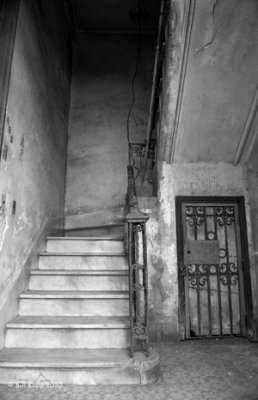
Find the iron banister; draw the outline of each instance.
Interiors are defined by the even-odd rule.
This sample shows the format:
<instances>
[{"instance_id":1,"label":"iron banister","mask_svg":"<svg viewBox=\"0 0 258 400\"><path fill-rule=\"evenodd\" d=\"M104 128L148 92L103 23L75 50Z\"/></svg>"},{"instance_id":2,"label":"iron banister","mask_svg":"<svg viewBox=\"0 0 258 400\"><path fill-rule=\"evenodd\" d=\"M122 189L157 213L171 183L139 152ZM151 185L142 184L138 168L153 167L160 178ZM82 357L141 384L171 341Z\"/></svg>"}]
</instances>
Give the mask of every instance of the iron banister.
<instances>
[{"instance_id":1,"label":"iron banister","mask_svg":"<svg viewBox=\"0 0 258 400\"><path fill-rule=\"evenodd\" d=\"M148 279L147 256L147 249L146 226L149 216L139 210L133 171L133 166L128 166L128 180L127 203L127 208L128 212L125 218L126 219L128 240L127 246L128 250L129 270L129 300L130 322L130 355L133 356L135 351L144 351L149 356L149 342L148 319Z\"/></svg>"}]
</instances>

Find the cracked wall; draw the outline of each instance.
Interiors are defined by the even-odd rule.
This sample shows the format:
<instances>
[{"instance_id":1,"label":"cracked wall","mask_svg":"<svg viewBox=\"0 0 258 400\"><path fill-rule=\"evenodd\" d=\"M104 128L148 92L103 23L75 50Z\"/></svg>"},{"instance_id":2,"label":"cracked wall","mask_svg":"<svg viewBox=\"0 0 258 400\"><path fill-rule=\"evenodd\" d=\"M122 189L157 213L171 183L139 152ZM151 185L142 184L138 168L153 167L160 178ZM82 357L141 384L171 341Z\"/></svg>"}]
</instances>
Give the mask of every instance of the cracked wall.
<instances>
[{"instance_id":1,"label":"cracked wall","mask_svg":"<svg viewBox=\"0 0 258 400\"><path fill-rule=\"evenodd\" d=\"M256 0L195 0L190 43L187 49L187 64L185 78L182 83L184 87L178 125L174 156L175 162L232 162L240 139L244 129L249 110L257 88L258 72L257 66L258 60L258 27L257 23L258 11Z\"/></svg>"}]
</instances>

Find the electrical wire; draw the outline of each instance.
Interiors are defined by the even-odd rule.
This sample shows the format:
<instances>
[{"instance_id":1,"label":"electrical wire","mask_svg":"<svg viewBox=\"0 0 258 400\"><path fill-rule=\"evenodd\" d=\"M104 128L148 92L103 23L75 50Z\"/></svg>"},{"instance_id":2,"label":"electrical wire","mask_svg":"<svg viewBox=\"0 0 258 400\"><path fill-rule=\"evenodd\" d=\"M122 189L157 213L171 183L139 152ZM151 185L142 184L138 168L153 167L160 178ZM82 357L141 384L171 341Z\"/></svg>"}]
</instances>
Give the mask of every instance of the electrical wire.
<instances>
[{"instance_id":1,"label":"electrical wire","mask_svg":"<svg viewBox=\"0 0 258 400\"><path fill-rule=\"evenodd\" d=\"M142 28L141 24L140 5L140 0L137 0L137 11L136 11L138 26L138 44L136 61L134 73L131 82L131 87L132 101L128 113L126 126L127 128L127 140L129 145L131 144L130 137L130 122L131 114L133 110L135 103L135 82L137 75L138 72L141 53L142 45Z\"/></svg>"}]
</instances>

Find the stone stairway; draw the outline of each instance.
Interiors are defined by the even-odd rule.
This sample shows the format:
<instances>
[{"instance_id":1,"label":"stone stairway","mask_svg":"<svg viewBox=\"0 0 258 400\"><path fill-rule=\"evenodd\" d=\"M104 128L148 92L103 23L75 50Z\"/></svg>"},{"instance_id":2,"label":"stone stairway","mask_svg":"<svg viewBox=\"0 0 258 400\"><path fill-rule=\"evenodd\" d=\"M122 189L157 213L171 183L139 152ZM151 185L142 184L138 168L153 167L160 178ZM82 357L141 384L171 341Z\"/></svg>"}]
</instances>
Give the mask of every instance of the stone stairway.
<instances>
[{"instance_id":1,"label":"stone stairway","mask_svg":"<svg viewBox=\"0 0 258 400\"><path fill-rule=\"evenodd\" d=\"M19 296L19 315L6 325L5 347L0 354L0 383L16 382L35 383L39 378L47 384L58 382L64 384L133 384L153 382L158 379L158 357L153 352L149 358L138 352L133 359L128 356L129 336L128 262L124 250L123 240L110 237L48 237L46 245L46 251L39 256L39 269L31 271L29 282L29 290Z\"/></svg>"}]
</instances>

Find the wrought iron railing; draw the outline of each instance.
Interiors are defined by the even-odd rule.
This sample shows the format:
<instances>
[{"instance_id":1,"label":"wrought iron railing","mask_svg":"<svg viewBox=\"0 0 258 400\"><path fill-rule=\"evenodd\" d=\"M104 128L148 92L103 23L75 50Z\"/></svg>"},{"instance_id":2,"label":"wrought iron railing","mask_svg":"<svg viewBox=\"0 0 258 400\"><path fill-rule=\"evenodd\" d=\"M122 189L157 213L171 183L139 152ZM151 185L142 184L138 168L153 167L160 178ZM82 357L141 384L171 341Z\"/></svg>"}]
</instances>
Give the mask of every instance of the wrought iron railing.
<instances>
[{"instance_id":1,"label":"wrought iron railing","mask_svg":"<svg viewBox=\"0 0 258 400\"><path fill-rule=\"evenodd\" d=\"M148 320L148 282L147 253L146 226L149 216L139 210L135 187L134 173L132 164L127 167L128 173L128 186L126 206L127 210L126 219L126 227L127 233L126 238L129 263L129 292L130 328L130 348L129 352L132 357L135 351L144 351L149 356L149 343Z\"/></svg>"},{"instance_id":2,"label":"wrought iron railing","mask_svg":"<svg viewBox=\"0 0 258 400\"><path fill-rule=\"evenodd\" d=\"M160 122L162 112L163 94L163 90L166 66L165 68L166 52L166 39L167 34L166 31L169 12L169 6L170 2L167 0L161 0L161 7L158 32L154 67L151 96L150 103L149 116L146 139L146 147L142 171L142 181L147 179L149 159L149 152L154 142L155 146L154 149L156 154L156 144L159 138Z\"/></svg>"},{"instance_id":3,"label":"wrought iron railing","mask_svg":"<svg viewBox=\"0 0 258 400\"><path fill-rule=\"evenodd\" d=\"M136 184L142 185L143 173L146 181L153 186L153 191L155 194L156 182L155 178L156 158L156 139L152 138L149 143L148 149L146 170L144 170L146 150L146 141L142 142L129 142L129 163L133 166L134 178Z\"/></svg>"}]
</instances>

